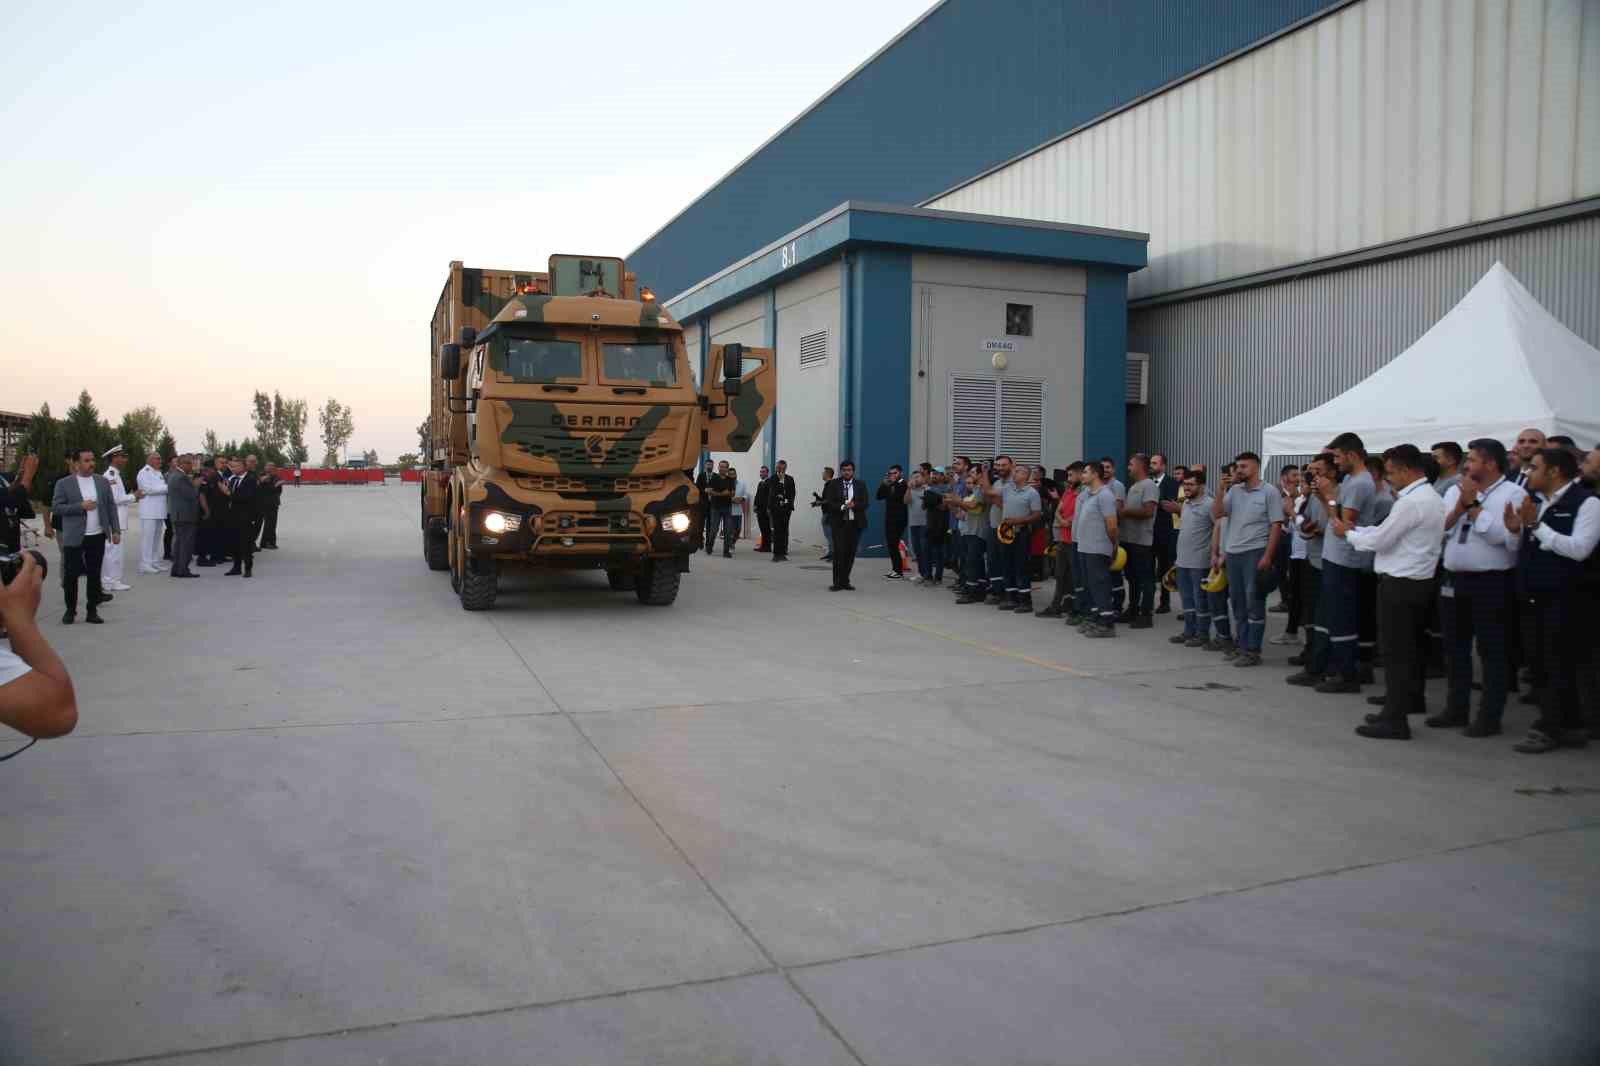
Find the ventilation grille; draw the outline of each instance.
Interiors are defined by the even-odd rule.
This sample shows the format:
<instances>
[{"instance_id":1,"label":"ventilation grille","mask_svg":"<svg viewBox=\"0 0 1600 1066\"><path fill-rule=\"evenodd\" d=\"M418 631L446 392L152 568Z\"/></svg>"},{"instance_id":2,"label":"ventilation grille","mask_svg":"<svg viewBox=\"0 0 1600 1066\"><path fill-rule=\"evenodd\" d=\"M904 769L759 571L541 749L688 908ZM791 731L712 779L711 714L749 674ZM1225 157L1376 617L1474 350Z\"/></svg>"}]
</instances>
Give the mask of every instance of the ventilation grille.
<instances>
[{"instance_id":1,"label":"ventilation grille","mask_svg":"<svg viewBox=\"0 0 1600 1066\"><path fill-rule=\"evenodd\" d=\"M828 333L826 329L815 333L803 335L800 340L799 365L801 369L825 364L828 359Z\"/></svg>"},{"instance_id":2,"label":"ventilation grille","mask_svg":"<svg viewBox=\"0 0 1600 1066\"><path fill-rule=\"evenodd\" d=\"M967 455L977 461L987 461L996 453L997 405L996 383L993 379L957 376L952 376L950 386L952 453Z\"/></svg>"},{"instance_id":3,"label":"ventilation grille","mask_svg":"<svg viewBox=\"0 0 1600 1066\"><path fill-rule=\"evenodd\" d=\"M1043 459L1044 419L1044 383L1035 381L1003 380L1000 384L1000 428L999 451L1010 455L1016 463L1039 465Z\"/></svg>"},{"instance_id":4,"label":"ventilation grille","mask_svg":"<svg viewBox=\"0 0 1600 1066\"><path fill-rule=\"evenodd\" d=\"M1126 404L1131 405L1143 406L1148 405L1150 356L1144 353L1127 353L1126 362Z\"/></svg>"}]
</instances>

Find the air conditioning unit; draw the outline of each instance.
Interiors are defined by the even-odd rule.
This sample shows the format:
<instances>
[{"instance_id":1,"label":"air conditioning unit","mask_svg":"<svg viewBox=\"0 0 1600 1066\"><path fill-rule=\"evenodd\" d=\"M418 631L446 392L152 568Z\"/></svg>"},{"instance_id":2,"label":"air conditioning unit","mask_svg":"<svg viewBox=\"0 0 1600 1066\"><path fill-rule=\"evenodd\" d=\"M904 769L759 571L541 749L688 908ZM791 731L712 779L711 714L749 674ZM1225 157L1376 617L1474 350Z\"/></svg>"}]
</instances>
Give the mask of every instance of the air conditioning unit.
<instances>
[{"instance_id":1,"label":"air conditioning unit","mask_svg":"<svg viewBox=\"0 0 1600 1066\"><path fill-rule=\"evenodd\" d=\"M1149 401L1150 354L1129 352L1126 356L1126 404L1132 406L1147 406Z\"/></svg>"}]
</instances>

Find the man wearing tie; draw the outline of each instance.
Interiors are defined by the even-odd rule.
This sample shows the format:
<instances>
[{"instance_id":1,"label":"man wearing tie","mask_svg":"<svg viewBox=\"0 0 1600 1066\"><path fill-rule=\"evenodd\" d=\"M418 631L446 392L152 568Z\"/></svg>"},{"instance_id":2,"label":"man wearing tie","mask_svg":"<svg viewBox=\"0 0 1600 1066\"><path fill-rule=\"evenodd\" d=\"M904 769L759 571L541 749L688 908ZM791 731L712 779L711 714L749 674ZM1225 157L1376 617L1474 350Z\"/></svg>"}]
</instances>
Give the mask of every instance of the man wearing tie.
<instances>
[{"instance_id":1,"label":"man wearing tie","mask_svg":"<svg viewBox=\"0 0 1600 1066\"><path fill-rule=\"evenodd\" d=\"M1507 481L1528 492L1528 482L1531 475L1531 466L1534 455L1546 446L1546 435L1536 428L1524 428L1519 434L1513 449L1512 461L1506 472Z\"/></svg>"},{"instance_id":2,"label":"man wearing tie","mask_svg":"<svg viewBox=\"0 0 1600 1066\"><path fill-rule=\"evenodd\" d=\"M161 573L164 524L167 517L167 498L169 490L166 479L161 472L161 455L153 450L147 457L147 464L139 470L136 479L136 494L141 535L141 555L139 571L146 574Z\"/></svg>"},{"instance_id":3,"label":"man wearing tie","mask_svg":"<svg viewBox=\"0 0 1600 1066\"><path fill-rule=\"evenodd\" d=\"M1158 507L1154 516L1153 537L1155 576L1159 592L1159 604L1155 611L1156 615L1171 613L1170 592L1161 579L1175 563L1177 532L1173 524L1173 515L1182 511L1178 501L1181 478L1168 475L1166 456L1158 451L1150 456L1149 475L1156 485L1158 493ZM1159 504L1171 503L1175 506L1170 510Z\"/></svg>"},{"instance_id":4,"label":"man wearing tie","mask_svg":"<svg viewBox=\"0 0 1600 1066\"><path fill-rule=\"evenodd\" d=\"M854 590L850 578L859 538L867 523L870 502L865 484L855 478L855 468L853 462L847 460L840 463L838 478L827 483L822 494L822 508L832 527L833 583L829 591Z\"/></svg>"},{"instance_id":5,"label":"man wearing tie","mask_svg":"<svg viewBox=\"0 0 1600 1066\"><path fill-rule=\"evenodd\" d=\"M786 562L789 539L789 528L796 496L795 480L786 473L787 467L786 461L780 459L776 465L776 473L769 479L768 512L771 526L772 562Z\"/></svg>"},{"instance_id":6,"label":"man wearing tie","mask_svg":"<svg viewBox=\"0 0 1600 1066\"><path fill-rule=\"evenodd\" d=\"M174 533L173 542L173 565L169 576L175 578L192 578L200 576L191 571L190 564L195 548L197 528L201 513L201 491L191 472L192 456L181 456L176 459L176 468L169 472L166 479L168 505Z\"/></svg>"},{"instance_id":7,"label":"man wearing tie","mask_svg":"<svg viewBox=\"0 0 1600 1066\"><path fill-rule=\"evenodd\" d=\"M252 576L253 565L255 505L257 483L254 475L246 473L244 461L235 457L230 462L230 474L223 489L228 499L227 530L231 538L233 553L233 567L224 576L233 576L242 573L245 578Z\"/></svg>"}]
</instances>

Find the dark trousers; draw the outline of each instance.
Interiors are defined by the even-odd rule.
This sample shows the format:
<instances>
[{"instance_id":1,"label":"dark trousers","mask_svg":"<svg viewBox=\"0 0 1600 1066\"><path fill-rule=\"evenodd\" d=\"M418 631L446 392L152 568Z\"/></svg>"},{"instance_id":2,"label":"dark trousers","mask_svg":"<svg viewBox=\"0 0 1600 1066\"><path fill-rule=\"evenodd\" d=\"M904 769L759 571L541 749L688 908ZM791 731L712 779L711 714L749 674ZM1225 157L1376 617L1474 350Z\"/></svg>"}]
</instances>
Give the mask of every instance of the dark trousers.
<instances>
[{"instance_id":1,"label":"dark trousers","mask_svg":"<svg viewBox=\"0 0 1600 1066\"><path fill-rule=\"evenodd\" d=\"M992 527L984 533L985 559L988 577L988 591L991 596L1001 596L1004 592L1006 572L996 531Z\"/></svg>"},{"instance_id":2,"label":"dark trousers","mask_svg":"<svg viewBox=\"0 0 1600 1066\"><path fill-rule=\"evenodd\" d=\"M276 547L276 529L278 517L278 507L273 507L262 512L259 521L259 538L258 543L263 547Z\"/></svg>"},{"instance_id":3,"label":"dark trousers","mask_svg":"<svg viewBox=\"0 0 1600 1066\"><path fill-rule=\"evenodd\" d=\"M1082 563L1090 608L1084 613L1096 623L1108 627L1113 627L1116 621L1116 612L1112 604L1110 564L1112 560L1108 555L1085 552L1078 555Z\"/></svg>"},{"instance_id":4,"label":"dark trousers","mask_svg":"<svg viewBox=\"0 0 1600 1066\"><path fill-rule=\"evenodd\" d=\"M91 536L85 536L79 546L62 548L63 570L62 578L66 608L69 613L76 613L78 598L78 579L80 575L87 576L88 599L87 612L91 614L96 612L102 593L101 577L107 534L101 533Z\"/></svg>"},{"instance_id":5,"label":"dark trousers","mask_svg":"<svg viewBox=\"0 0 1600 1066\"><path fill-rule=\"evenodd\" d=\"M253 522L248 518L234 524L231 530L231 555L236 568L241 566L248 573L253 568L253 556L255 544L253 537L254 531Z\"/></svg>"},{"instance_id":6,"label":"dark trousers","mask_svg":"<svg viewBox=\"0 0 1600 1066\"><path fill-rule=\"evenodd\" d=\"M1155 559L1153 546L1123 543L1127 556L1124 575L1129 584L1129 607L1137 615L1148 615L1153 612L1155 591Z\"/></svg>"},{"instance_id":7,"label":"dark trousers","mask_svg":"<svg viewBox=\"0 0 1600 1066\"><path fill-rule=\"evenodd\" d=\"M1307 559L1291 559L1283 582L1280 588L1280 596L1287 610L1287 624L1286 633L1290 635L1297 634L1301 623L1304 619L1303 610L1303 603L1307 581L1306 574L1312 569Z\"/></svg>"},{"instance_id":8,"label":"dark trousers","mask_svg":"<svg viewBox=\"0 0 1600 1066\"><path fill-rule=\"evenodd\" d=\"M785 509L777 509L768 513L771 526L770 542L774 558L787 558L789 539L789 529L792 511Z\"/></svg>"},{"instance_id":9,"label":"dark trousers","mask_svg":"<svg viewBox=\"0 0 1600 1066\"><path fill-rule=\"evenodd\" d=\"M1018 601L1031 596L1031 579L1029 573L1029 553L1026 532L1019 530L1011 543L1000 545L1004 578L1003 583L1005 594L1013 601Z\"/></svg>"},{"instance_id":10,"label":"dark trousers","mask_svg":"<svg viewBox=\"0 0 1600 1066\"><path fill-rule=\"evenodd\" d=\"M1153 546L1155 575L1158 589L1159 606L1164 609L1170 608L1170 591L1159 582L1174 565L1176 540L1175 534L1164 536L1158 532Z\"/></svg>"},{"instance_id":11,"label":"dark trousers","mask_svg":"<svg viewBox=\"0 0 1600 1066\"><path fill-rule=\"evenodd\" d=\"M714 551L718 532L729 524L731 520L731 508L713 505L709 509L705 529L705 550L708 554Z\"/></svg>"},{"instance_id":12,"label":"dark trousers","mask_svg":"<svg viewBox=\"0 0 1600 1066\"><path fill-rule=\"evenodd\" d=\"M963 587L972 592L983 593L986 573L986 539L980 534L964 534L961 538L964 562L961 571L961 580Z\"/></svg>"},{"instance_id":13,"label":"dark trousers","mask_svg":"<svg viewBox=\"0 0 1600 1066\"><path fill-rule=\"evenodd\" d=\"M175 576L191 573L190 566L195 548L196 534L196 522L181 522L174 525L173 548L172 556L173 564L171 574Z\"/></svg>"},{"instance_id":14,"label":"dark trousers","mask_svg":"<svg viewBox=\"0 0 1600 1066\"><path fill-rule=\"evenodd\" d=\"M264 511L258 510L254 515L251 521L250 535L253 544L260 543L265 513Z\"/></svg>"},{"instance_id":15,"label":"dark trousers","mask_svg":"<svg viewBox=\"0 0 1600 1066\"><path fill-rule=\"evenodd\" d=\"M1296 596L1298 616L1291 616L1290 632L1297 632L1300 625L1304 625L1308 631L1308 639L1315 620L1322 576L1322 571L1312 565L1309 560L1295 560L1298 587Z\"/></svg>"},{"instance_id":16,"label":"dark trousers","mask_svg":"<svg viewBox=\"0 0 1600 1066\"><path fill-rule=\"evenodd\" d=\"M1374 571L1363 570L1358 572L1357 583L1358 601L1357 629L1358 639L1358 658L1361 663L1370 664L1376 656L1378 620L1377 577Z\"/></svg>"},{"instance_id":17,"label":"dark trousers","mask_svg":"<svg viewBox=\"0 0 1600 1066\"><path fill-rule=\"evenodd\" d=\"M943 524L932 524L927 527L927 554L931 580L942 581L944 572L947 531Z\"/></svg>"},{"instance_id":18,"label":"dark trousers","mask_svg":"<svg viewBox=\"0 0 1600 1066\"><path fill-rule=\"evenodd\" d=\"M169 518L164 521L163 544L163 559L170 561L173 557L174 530L173 521Z\"/></svg>"},{"instance_id":19,"label":"dark trousers","mask_svg":"<svg viewBox=\"0 0 1600 1066\"><path fill-rule=\"evenodd\" d=\"M1403 723L1407 714L1421 712L1424 702L1426 629L1434 598L1433 579L1413 579L1385 576L1378 583L1378 626L1383 643L1385 690L1384 717Z\"/></svg>"},{"instance_id":20,"label":"dark trousers","mask_svg":"<svg viewBox=\"0 0 1600 1066\"><path fill-rule=\"evenodd\" d=\"M1481 713L1486 722L1497 723L1502 719L1507 689L1507 588L1511 583L1510 571L1447 574L1448 585L1440 593L1440 609L1446 652L1449 661L1448 712L1464 715L1469 712L1473 672L1473 648L1475 639L1482 666L1483 686Z\"/></svg>"},{"instance_id":21,"label":"dark trousers","mask_svg":"<svg viewBox=\"0 0 1600 1066\"><path fill-rule=\"evenodd\" d=\"M1579 599L1575 589L1563 588L1559 590L1527 593L1525 599L1531 639L1526 645L1539 685L1536 689L1541 714L1532 727L1558 739L1564 733L1582 728L1583 720L1579 704L1578 659L1593 654L1592 647L1585 649L1586 638L1590 639L1592 618L1582 617L1578 609Z\"/></svg>"},{"instance_id":22,"label":"dark trousers","mask_svg":"<svg viewBox=\"0 0 1600 1066\"><path fill-rule=\"evenodd\" d=\"M1348 680L1357 680L1357 646L1360 609L1359 570L1324 560L1315 624L1312 633L1311 657L1307 668L1309 672L1320 675L1335 673Z\"/></svg>"},{"instance_id":23,"label":"dark trousers","mask_svg":"<svg viewBox=\"0 0 1600 1066\"><path fill-rule=\"evenodd\" d=\"M834 586L845 586L850 584L851 573L856 554L860 532L854 521L835 519L832 524L833 582Z\"/></svg>"},{"instance_id":24,"label":"dark trousers","mask_svg":"<svg viewBox=\"0 0 1600 1066\"><path fill-rule=\"evenodd\" d=\"M757 509L755 514L761 538L761 551L772 551L772 527L770 515L768 509Z\"/></svg>"},{"instance_id":25,"label":"dark trousers","mask_svg":"<svg viewBox=\"0 0 1600 1066\"><path fill-rule=\"evenodd\" d=\"M1071 545L1067 543L1056 542L1053 557L1053 574L1055 581L1050 607L1058 611L1064 609L1073 595L1074 585Z\"/></svg>"},{"instance_id":26,"label":"dark trousers","mask_svg":"<svg viewBox=\"0 0 1600 1066\"><path fill-rule=\"evenodd\" d=\"M901 542L905 535L906 528L904 525L886 524L886 544L889 554L891 572L899 573L904 570L904 561L900 550Z\"/></svg>"}]
</instances>

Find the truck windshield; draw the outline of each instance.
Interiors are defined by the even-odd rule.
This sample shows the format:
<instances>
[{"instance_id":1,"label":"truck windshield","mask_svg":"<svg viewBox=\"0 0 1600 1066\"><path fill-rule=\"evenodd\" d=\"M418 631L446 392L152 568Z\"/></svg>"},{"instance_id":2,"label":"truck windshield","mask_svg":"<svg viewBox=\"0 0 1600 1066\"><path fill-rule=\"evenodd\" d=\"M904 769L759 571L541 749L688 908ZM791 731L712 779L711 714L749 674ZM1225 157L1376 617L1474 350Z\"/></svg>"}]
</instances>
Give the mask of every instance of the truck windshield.
<instances>
[{"instance_id":1,"label":"truck windshield","mask_svg":"<svg viewBox=\"0 0 1600 1066\"><path fill-rule=\"evenodd\" d=\"M576 341L533 339L513 337L508 339L505 360L505 372L517 381L552 382L561 379L583 379L581 343Z\"/></svg>"},{"instance_id":2,"label":"truck windshield","mask_svg":"<svg viewBox=\"0 0 1600 1066\"><path fill-rule=\"evenodd\" d=\"M668 387L676 385L676 371L674 355L670 345L663 343L605 343L603 347L603 376L606 381L631 383L657 387Z\"/></svg>"}]
</instances>

